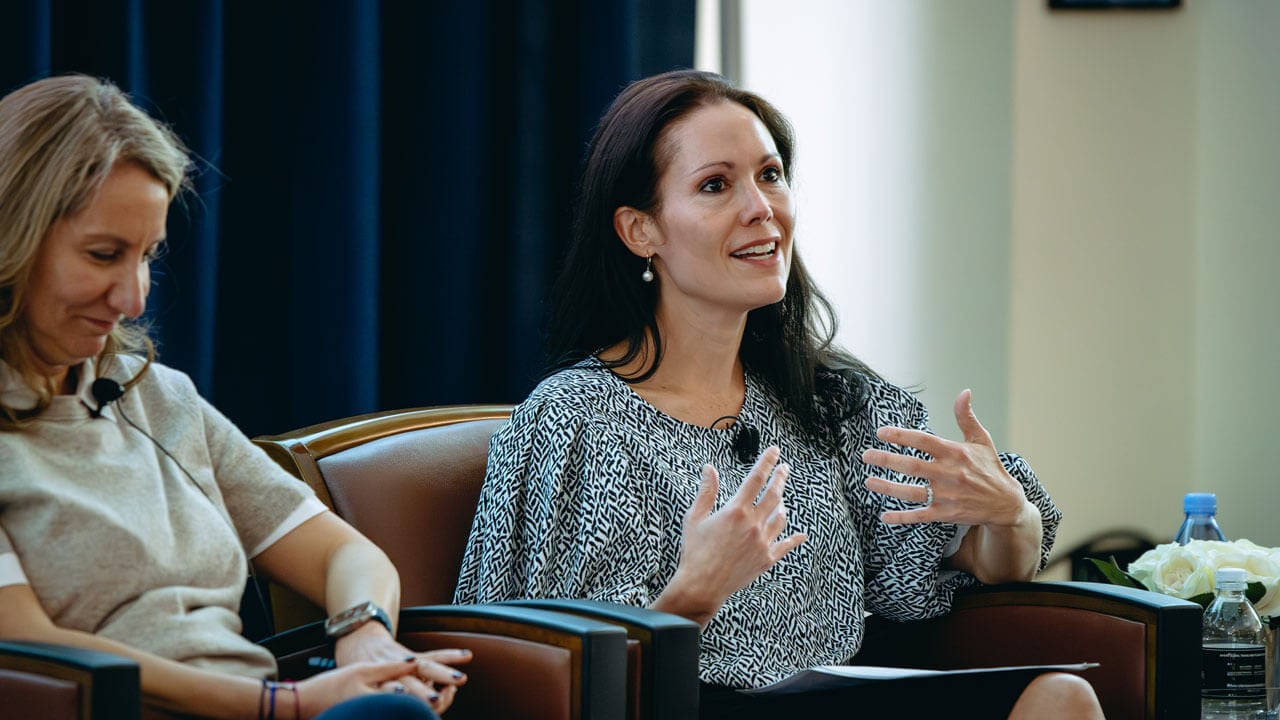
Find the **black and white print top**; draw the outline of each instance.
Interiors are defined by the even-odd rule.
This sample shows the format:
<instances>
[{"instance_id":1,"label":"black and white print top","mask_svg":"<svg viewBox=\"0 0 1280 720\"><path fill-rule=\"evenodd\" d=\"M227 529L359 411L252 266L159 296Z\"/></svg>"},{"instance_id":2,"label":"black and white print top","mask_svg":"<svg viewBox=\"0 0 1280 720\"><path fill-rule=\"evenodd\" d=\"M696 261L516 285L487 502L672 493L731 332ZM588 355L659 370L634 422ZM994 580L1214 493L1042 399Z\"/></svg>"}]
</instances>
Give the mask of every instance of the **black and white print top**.
<instances>
[{"instance_id":1,"label":"black and white print top","mask_svg":"<svg viewBox=\"0 0 1280 720\"><path fill-rule=\"evenodd\" d=\"M646 607L658 596L677 569L683 519L699 490L701 465L710 461L721 475L717 507L730 500L752 464L738 461L731 447L732 431L690 425L657 411L596 359L590 358L545 379L492 438L486 478L455 594L459 603L554 597L589 598ZM888 525L878 519L884 510L919 507L867 491L862 482L871 474L918 483L861 463L861 453L869 447L905 451L877 440L874 430L886 424L926 430L927 411L908 391L872 378L867 408L839 424L838 450L821 451L758 377L748 371L741 420L761 430L761 448L776 444L791 469L784 496L790 533L804 531L808 539L750 584L732 595L703 630L699 673L704 682L735 687L761 687L809 666L840 663L856 653L862 640L864 610L900 620L934 617L948 611L954 590L977 582L969 574L940 570L940 561L958 547L958 528L952 524ZM1045 526L1040 564L1046 562L1061 515L1023 459L1006 453L1000 459L1041 512Z\"/></svg>"}]
</instances>

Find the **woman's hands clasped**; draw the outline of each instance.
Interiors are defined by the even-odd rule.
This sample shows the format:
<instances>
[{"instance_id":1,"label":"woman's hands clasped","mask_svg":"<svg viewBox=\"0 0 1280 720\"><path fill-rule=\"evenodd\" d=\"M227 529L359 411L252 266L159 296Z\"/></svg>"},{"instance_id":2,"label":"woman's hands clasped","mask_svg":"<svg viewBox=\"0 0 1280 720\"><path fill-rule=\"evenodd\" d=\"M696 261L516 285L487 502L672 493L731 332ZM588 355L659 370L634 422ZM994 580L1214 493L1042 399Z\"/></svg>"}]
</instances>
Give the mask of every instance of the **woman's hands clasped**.
<instances>
[{"instance_id":1,"label":"woman's hands clasped","mask_svg":"<svg viewBox=\"0 0 1280 720\"><path fill-rule=\"evenodd\" d=\"M765 449L731 500L718 511L714 510L719 488L719 475L711 464L703 465L701 489L684 520L681 556L675 575L653 607L682 615L705 625L732 593L744 587L773 566L780 558L805 541L805 533L795 533L780 539L787 523L783 494L790 467L780 461L780 449L772 446Z\"/></svg>"},{"instance_id":2,"label":"woman's hands clasped","mask_svg":"<svg viewBox=\"0 0 1280 720\"><path fill-rule=\"evenodd\" d=\"M329 708L345 700L378 692L392 692L392 684L416 673L419 660L417 656L407 655L396 661L370 662L358 662L321 673L297 684L298 720L314 717ZM289 717L290 702L277 699L278 712L275 717ZM429 704L438 714L448 705L441 706L438 700L434 702L419 694L420 699Z\"/></svg>"},{"instance_id":3,"label":"woman's hands clasped","mask_svg":"<svg viewBox=\"0 0 1280 720\"><path fill-rule=\"evenodd\" d=\"M342 679L347 682L373 683L361 692L388 692L410 694L428 703L437 714L443 713L453 702L458 687L466 682L466 674L450 666L471 661L472 655L468 649L445 649L414 653L395 640L380 623L370 622L338 640L335 650L335 659L340 668L312 679L319 679L334 674L340 674L349 668L361 670Z\"/></svg>"}]
</instances>

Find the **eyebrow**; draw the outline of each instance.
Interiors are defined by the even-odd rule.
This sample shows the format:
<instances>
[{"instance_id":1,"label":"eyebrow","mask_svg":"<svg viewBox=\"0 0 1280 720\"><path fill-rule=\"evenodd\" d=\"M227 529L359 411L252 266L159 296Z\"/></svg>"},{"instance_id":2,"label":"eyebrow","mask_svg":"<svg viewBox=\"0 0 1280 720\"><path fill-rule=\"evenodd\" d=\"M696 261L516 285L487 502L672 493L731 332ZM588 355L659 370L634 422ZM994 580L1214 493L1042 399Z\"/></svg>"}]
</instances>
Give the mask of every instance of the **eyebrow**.
<instances>
[{"instance_id":1,"label":"eyebrow","mask_svg":"<svg viewBox=\"0 0 1280 720\"><path fill-rule=\"evenodd\" d=\"M734 162L721 160L708 163L689 172L688 175L697 175L709 169L717 167L722 167L731 169L737 166ZM780 153L767 153L761 157L759 164L762 165L772 160L781 160Z\"/></svg>"},{"instance_id":2,"label":"eyebrow","mask_svg":"<svg viewBox=\"0 0 1280 720\"><path fill-rule=\"evenodd\" d=\"M130 247L135 246L134 242L128 239L109 232L96 233L90 232L85 235L86 241L93 242L99 242L104 241L113 243L119 246ZM156 239L153 243L144 243L144 247L164 244L167 240L167 233Z\"/></svg>"}]
</instances>

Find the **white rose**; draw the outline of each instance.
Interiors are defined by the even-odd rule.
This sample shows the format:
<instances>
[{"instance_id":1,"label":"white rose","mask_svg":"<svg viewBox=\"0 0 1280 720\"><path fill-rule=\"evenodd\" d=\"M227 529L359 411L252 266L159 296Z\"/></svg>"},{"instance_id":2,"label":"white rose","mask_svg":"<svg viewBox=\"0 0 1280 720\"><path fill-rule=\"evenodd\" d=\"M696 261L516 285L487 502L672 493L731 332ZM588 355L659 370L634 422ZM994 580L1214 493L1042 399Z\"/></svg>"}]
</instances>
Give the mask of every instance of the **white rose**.
<instances>
[{"instance_id":1,"label":"white rose","mask_svg":"<svg viewBox=\"0 0 1280 720\"><path fill-rule=\"evenodd\" d=\"M1183 547L1173 543L1160 545L1145 553L1129 565L1128 572L1152 591L1187 599L1200 595L1213 593L1218 569L1224 567L1238 567L1246 570L1249 582L1261 582L1266 593L1254 605L1260 616L1280 616L1280 548L1264 548L1246 539L1230 542L1193 540Z\"/></svg>"},{"instance_id":2,"label":"white rose","mask_svg":"<svg viewBox=\"0 0 1280 720\"><path fill-rule=\"evenodd\" d=\"M1157 592L1186 599L1213 591L1214 574L1212 565L1208 562L1202 547L1197 547L1195 543L1190 543L1186 546L1168 545L1160 546L1157 560L1149 578L1143 580L1144 584Z\"/></svg>"},{"instance_id":3,"label":"white rose","mask_svg":"<svg viewBox=\"0 0 1280 720\"><path fill-rule=\"evenodd\" d=\"M1145 552L1128 566L1128 573L1150 588L1152 584L1148 582L1160 560L1170 549L1180 547L1175 543L1166 543Z\"/></svg>"},{"instance_id":4,"label":"white rose","mask_svg":"<svg viewBox=\"0 0 1280 720\"><path fill-rule=\"evenodd\" d=\"M1266 592L1262 598L1254 604L1256 612L1262 617L1275 617L1280 616L1280 582L1277 582L1277 578L1272 577L1269 582L1263 581Z\"/></svg>"},{"instance_id":5,"label":"white rose","mask_svg":"<svg viewBox=\"0 0 1280 720\"><path fill-rule=\"evenodd\" d=\"M1265 595L1253 604L1259 615L1264 617L1280 615L1280 553L1280 549L1266 548L1257 545L1246 539L1241 539L1235 543L1244 556L1244 562L1235 566L1246 569L1249 582L1260 582L1264 587Z\"/></svg>"},{"instance_id":6,"label":"white rose","mask_svg":"<svg viewBox=\"0 0 1280 720\"><path fill-rule=\"evenodd\" d=\"M1226 542L1218 541L1196 541L1195 550L1200 557L1204 558L1216 569L1226 567L1246 568L1252 558L1266 553L1263 549L1247 541Z\"/></svg>"}]
</instances>

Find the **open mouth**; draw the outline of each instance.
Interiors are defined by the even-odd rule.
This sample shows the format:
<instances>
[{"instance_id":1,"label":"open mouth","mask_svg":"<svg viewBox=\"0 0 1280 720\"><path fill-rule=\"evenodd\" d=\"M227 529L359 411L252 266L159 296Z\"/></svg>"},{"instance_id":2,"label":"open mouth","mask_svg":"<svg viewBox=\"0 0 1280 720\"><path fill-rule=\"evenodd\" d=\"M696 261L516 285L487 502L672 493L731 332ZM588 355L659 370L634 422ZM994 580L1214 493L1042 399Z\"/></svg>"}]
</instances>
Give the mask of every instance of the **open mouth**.
<instances>
[{"instance_id":1,"label":"open mouth","mask_svg":"<svg viewBox=\"0 0 1280 720\"><path fill-rule=\"evenodd\" d=\"M732 257L743 259L758 259L771 256L776 253L778 245L778 241L772 241L751 246L731 254Z\"/></svg>"}]
</instances>

